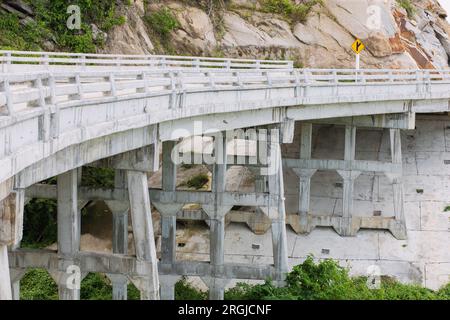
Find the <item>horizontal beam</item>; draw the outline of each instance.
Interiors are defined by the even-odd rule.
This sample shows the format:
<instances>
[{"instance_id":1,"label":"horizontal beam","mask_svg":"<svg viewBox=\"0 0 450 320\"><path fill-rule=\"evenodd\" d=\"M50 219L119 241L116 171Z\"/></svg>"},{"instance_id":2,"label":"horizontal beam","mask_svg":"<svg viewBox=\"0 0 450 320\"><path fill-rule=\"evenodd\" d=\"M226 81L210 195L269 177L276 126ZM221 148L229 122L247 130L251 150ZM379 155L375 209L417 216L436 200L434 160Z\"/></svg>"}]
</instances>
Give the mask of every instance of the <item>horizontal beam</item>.
<instances>
[{"instance_id":1,"label":"horizontal beam","mask_svg":"<svg viewBox=\"0 0 450 320\"><path fill-rule=\"evenodd\" d=\"M215 194L207 191L163 191L159 189L149 189L150 197L152 202L169 203L181 203L186 204L190 203L207 204L212 204L215 200ZM271 202L276 200L276 196L265 193L225 192L219 195L223 198L223 205L258 206L266 206L270 200ZM115 200L124 201L128 200L127 190L121 189L105 189L85 187L79 187L78 195L80 200ZM57 195L56 185L36 184L26 189L25 196L29 198L39 198L56 199Z\"/></svg>"},{"instance_id":2,"label":"horizontal beam","mask_svg":"<svg viewBox=\"0 0 450 320\"><path fill-rule=\"evenodd\" d=\"M73 259L83 272L94 272L120 274L133 276L136 275L148 276L151 272L152 265L150 263L136 259L136 257L117 254L108 254L93 252L80 252L74 255ZM44 268L51 271L58 270L58 266L65 260L58 256L56 251L41 249L21 249L8 252L10 268Z\"/></svg>"},{"instance_id":3,"label":"horizontal beam","mask_svg":"<svg viewBox=\"0 0 450 320\"><path fill-rule=\"evenodd\" d=\"M375 161L363 160L339 160L317 159L287 159L283 159L283 164L287 167L291 168L306 169L329 170L348 170L368 172L377 172L400 173L402 172L402 165L388 162Z\"/></svg>"},{"instance_id":4,"label":"horizontal beam","mask_svg":"<svg viewBox=\"0 0 450 320\"><path fill-rule=\"evenodd\" d=\"M213 268L208 262L177 261L172 265L164 265L160 263L158 268L160 275L214 276L219 278L236 279L245 279L264 280L270 278L274 278L275 272L272 265L238 264L227 263L222 266ZM151 271L151 264L147 262L138 260L133 256L128 256L116 254L108 254L92 252L81 252L74 256L74 261L80 268L83 273L96 272L108 274L119 274L129 276L148 276ZM43 249L21 249L9 252L9 266L13 269L43 268L50 271L57 271L64 260L54 251Z\"/></svg>"},{"instance_id":5,"label":"horizontal beam","mask_svg":"<svg viewBox=\"0 0 450 320\"><path fill-rule=\"evenodd\" d=\"M415 125L415 113L394 113L392 114L381 114L360 116L350 117L345 117L322 119L316 119L309 122L316 124L323 124L346 125L350 125L358 127L367 128L381 128L404 129L414 129Z\"/></svg>"}]
</instances>

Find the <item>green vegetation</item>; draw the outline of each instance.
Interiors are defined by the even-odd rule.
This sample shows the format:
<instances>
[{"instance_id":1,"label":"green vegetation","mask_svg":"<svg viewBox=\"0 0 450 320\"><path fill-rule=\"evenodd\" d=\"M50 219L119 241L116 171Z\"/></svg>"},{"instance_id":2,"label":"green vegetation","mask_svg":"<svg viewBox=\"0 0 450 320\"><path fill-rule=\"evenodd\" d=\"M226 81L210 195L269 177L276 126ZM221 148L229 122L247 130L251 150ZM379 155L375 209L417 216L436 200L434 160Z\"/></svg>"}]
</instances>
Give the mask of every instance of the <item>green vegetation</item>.
<instances>
[{"instance_id":1,"label":"green vegetation","mask_svg":"<svg viewBox=\"0 0 450 320\"><path fill-rule=\"evenodd\" d=\"M57 241L57 207L56 200L46 199L33 199L25 206L24 213L24 223L23 238L21 242L21 247L36 248L40 248L45 247Z\"/></svg>"},{"instance_id":2,"label":"green vegetation","mask_svg":"<svg viewBox=\"0 0 450 320\"><path fill-rule=\"evenodd\" d=\"M305 22L308 14L313 6L317 4L322 4L322 0L309 0L302 2L304 3L296 4L290 0L264 0L262 4L263 11L270 13L274 13L283 15L294 23L299 22Z\"/></svg>"},{"instance_id":3,"label":"green vegetation","mask_svg":"<svg viewBox=\"0 0 450 320\"><path fill-rule=\"evenodd\" d=\"M185 277L182 278L182 279L178 281L175 285L175 299L178 300L206 300L207 298L207 292L201 291L195 288L189 283L187 281Z\"/></svg>"},{"instance_id":4,"label":"green vegetation","mask_svg":"<svg viewBox=\"0 0 450 320\"><path fill-rule=\"evenodd\" d=\"M409 18L412 18L416 13L416 9L413 4L412 4L410 0L397 0L397 2L399 5L401 7L405 9L407 13Z\"/></svg>"},{"instance_id":5,"label":"green vegetation","mask_svg":"<svg viewBox=\"0 0 450 320\"><path fill-rule=\"evenodd\" d=\"M149 27L153 32L166 39L169 36L170 32L178 28L179 27L179 23L175 17L172 13L168 8L164 7L150 14L145 16L144 18L147 23Z\"/></svg>"},{"instance_id":6,"label":"green vegetation","mask_svg":"<svg viewBox=\"0 0 450 320\"><path fill-rule=\"evenodd\" d=\"M200 189L205 185L208 183L209 179L208 175L204 173L200 173L200 174L194 176L185 182L185 185L189 187L190 188Z\"/></svg>"},{"instance_id":7,"label":"green vegetation","mask_svg":"<svg viewBox=\"0 0 450 320\"><path fill-rule=\"evenodd\" d=\"M437 291L433 291L418 285L412 285L402 284L388 277L382 277L380 289L369 289L367 285L367 278L363 277L351 278L348 274L348 270L339 266L336 261L329 259L315 263L311 255L302 264L295 266L291 272L287 275L285 287L276 287L269 279L263 284L253 285L241 283L225 292L225 299L230 300L267 300L271 299L300 300L326 300L330 299L347 300L367 300L371 299L394 300L450 300L450 283ZM21 281L21 299L57 299L57 288L51 277L45 270L33 269L28 272ZM92 299L106 300L111 299L112 288L109 279L101 274L90 274L82 281L80 294L82 299ZM207 298L207 292L197 290L183 278L175 286L175 299L180 300L203 300ZM128 300L134 300L139 299L139 292L131 283L128 287Z\"/></svg>"},{"instance_id":8,"label":"green vegetation","mask_svg":"<svg viewBox=\"0 0 450 320\"><path fill-rule=\"evenodd\" d=\"M444 212L450 212L450 205L448 207L447 205L444 209Z\"/></svg>"},{"instance_id":9,"label":"green vegetation","mask_svg":"<svg viewBox=\"0 0 450 320\"><path fill-rule=\"evenodd\" d=\"M0 14L0 29L2 32L0 35L0 49L35 50L40 50L45 42L49 42L54 44L61 50L65 50L73 52L95 52L96 48L103 45L105 40L100 32L96 37L92 31L91 24L95 24L101 30L105 32L109 31L113 26L120 25L125 22L125 17L118 15L115 1L100 0L96 1L92 0L75 0L69 2L65 0L27 0L35 14L32 21L22 25L17 17L12 14ZM67 19L71 16L67 12L68 5L77 5L80 7L81 21L81 26L80 30L75 29L71 31L67 26Z\"/></svg>"},{"instance_id":10,"label":"green vegetation","mask_svg":"<svg viewBox=\"0 0 450 320\"><path fill-rule=\"evenodd\" d=\"M114 188L114 177L115 173L114 169L108 168L84 167L83 166L82 173L81 185L90 187L108 189Z\"/></svg>"},{"instance_id":11,"label":"green vegetation","mask_svg":"<svg viewBox=\"0 0 450 320\"><path fill-rule=\"evenodd\" d=\"M23 300L58 300L58 289L56 284L47 271L43 269L31 269L25 274L20 283L20 298ZM110 280L105 275L98 273L90 273L81 281L80 296L81 300L112 300L112 286ZM127 292L128 300L140 300L140 294L137 288L133 284L129 283Z\"/></svg>"}]
</instances>

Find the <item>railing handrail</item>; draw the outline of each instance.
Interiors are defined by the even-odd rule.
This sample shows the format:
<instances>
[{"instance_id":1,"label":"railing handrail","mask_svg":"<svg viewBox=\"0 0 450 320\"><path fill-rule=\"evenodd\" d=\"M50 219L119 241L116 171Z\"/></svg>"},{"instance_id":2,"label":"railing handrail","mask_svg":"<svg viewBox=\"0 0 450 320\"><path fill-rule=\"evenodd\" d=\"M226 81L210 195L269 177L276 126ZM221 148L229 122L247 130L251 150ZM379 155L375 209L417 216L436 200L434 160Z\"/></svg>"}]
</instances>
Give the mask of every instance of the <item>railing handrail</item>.
<instances>
[{"instance_id":1,"label":"railing handrail","mask_svg":"<svg viewBox=\"0 0 450 320\"><path fill-rule=\"evenodd\" d=\"M175 65L188 65L195 68L201 67L206 68L210 67L215 68L220 67L228 69L231 68L235 69L240 68L263 69L267 68L288 69L293 69L293 61L285 60L264 60L248 59L186 56L160 55L143 55L109 54L76 53L56 52L22 51L0 50L0 61L9 64L22 63L29 62L33 64L43 64L47 65L55 63L59 65L62 63L69 65L83 65L88 64L91 66L109 64L119 66L137 65L142 65L154 67L158 65L165 67Z\"/></svg>"}]
</instances>

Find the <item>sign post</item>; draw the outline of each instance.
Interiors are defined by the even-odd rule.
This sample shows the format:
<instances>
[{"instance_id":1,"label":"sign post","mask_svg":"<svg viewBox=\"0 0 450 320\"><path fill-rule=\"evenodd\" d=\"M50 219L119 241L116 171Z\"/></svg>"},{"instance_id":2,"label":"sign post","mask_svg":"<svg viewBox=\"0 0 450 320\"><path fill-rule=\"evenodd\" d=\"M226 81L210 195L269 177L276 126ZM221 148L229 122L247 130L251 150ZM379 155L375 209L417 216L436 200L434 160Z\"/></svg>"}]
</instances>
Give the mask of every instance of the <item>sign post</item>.
<instances>
[{"instance_id":1,"label":"sign post","mask_svg":"<svg viewBox=\"0 0 450 320\"><path fill-rule=\"evenodd\" d=\"M353 46L351 46L356 55L355 74L355 81L357 81L358 70L360 69L360 54L365 48L365 46L360 39L356 39L352 45Z\"/></svg>"}]
</instances>

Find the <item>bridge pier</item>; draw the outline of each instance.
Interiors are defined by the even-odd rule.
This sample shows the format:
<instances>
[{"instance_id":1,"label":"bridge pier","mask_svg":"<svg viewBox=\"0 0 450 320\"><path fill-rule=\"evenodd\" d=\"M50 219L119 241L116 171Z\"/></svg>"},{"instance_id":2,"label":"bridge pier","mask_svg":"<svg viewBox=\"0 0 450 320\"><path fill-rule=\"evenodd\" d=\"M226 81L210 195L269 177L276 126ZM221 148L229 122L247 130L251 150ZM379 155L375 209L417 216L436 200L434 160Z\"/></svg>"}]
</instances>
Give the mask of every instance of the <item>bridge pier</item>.
<instances>
[{"instance_id":1,"label":"bridge pier","mask_svg":"<svg viewBox=\"0 0 450 320\"><path fill-rule=\"evenodd\" d=\"M119 254L128 255L128 221L129 201L113 201L115 200L105 202L112 213L113 224L112 237L112 249L114 254ZM127 300L127 288L128 280L125 275L111 274L106 274L111 281L113 290L112 295L112 300ZM127 186L126 181L126 172L123 170L115 170L115 189L126 189Z\"/></svg>"},{"instance_id":2,"label":"bridge pier","mask_svg":"<svg viewBox=\"0 0 450 320\"><path fill-rule=\"evenodd\" d=\"M58 258L59 256L58 270L50 271L50 273L58 285L59 300L80 300L80 294L81 271L76 256L80 251L81 222L81 214L78 205L78 197L79 171L81 168L68 171L62 174L57 177L57 232Z\"/></svg>"},{"instance_id":3,"label":"bridge pier","mask_svg":"<svg viewBox=\"0 0 450 320\"><path fill-rule=\"evenodd\" d=\"M155 300L159 299L159 283L156 251L150 205L150 200L148 190L148 180L146 172L127 170L128 193L130 204L134 241L137 261L144 261L149 263L151 267L151 273L143 277L131 277L130 279L141 292L141 300Z\"/></svg>"},{"instance_id":4,"label":"bridge pier","mask_svg":"<svg viewBox=\"0 0 450 320\"><path fill-rule=\"evenodd\" d=\"M19 285L13 271L10 275L8 252L8 246L14 248L18 246L22 238L24 205L25 197L25 190L21 188L15 188L7 197L0 202L0 300L10 300L18 297L18 293Z\"/></svg>"}]
</instances>

